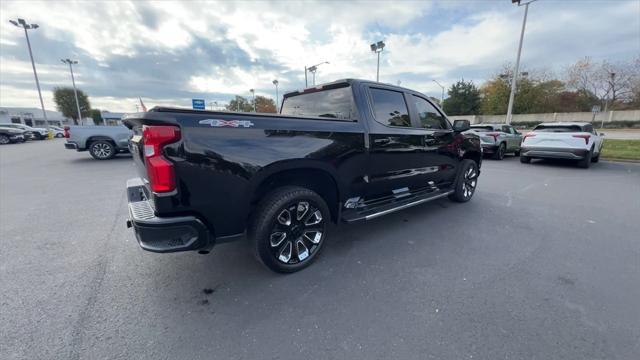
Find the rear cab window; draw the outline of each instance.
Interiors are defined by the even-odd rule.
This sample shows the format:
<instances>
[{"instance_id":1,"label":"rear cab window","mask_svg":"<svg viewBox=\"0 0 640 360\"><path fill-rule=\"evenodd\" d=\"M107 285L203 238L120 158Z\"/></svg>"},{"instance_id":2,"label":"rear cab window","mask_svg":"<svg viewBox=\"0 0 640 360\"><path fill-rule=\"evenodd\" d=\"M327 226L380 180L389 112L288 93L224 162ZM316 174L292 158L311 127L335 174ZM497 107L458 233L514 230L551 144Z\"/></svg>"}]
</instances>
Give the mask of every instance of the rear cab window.
<instances>
[{"instance_id":1,"label":"rear cab window","mask_svg":"<svg viewBox=\"0 0 640 360\"><path fill-rule=\"evenodd\" d=\"M288 115L311 117L326 118L330 120L355 121L357 118L353 96L352 89L349 84L346 83L320 89L309 89L302 93L290 95L284 97L281 114Z\"/></svg>"}]
</instances>

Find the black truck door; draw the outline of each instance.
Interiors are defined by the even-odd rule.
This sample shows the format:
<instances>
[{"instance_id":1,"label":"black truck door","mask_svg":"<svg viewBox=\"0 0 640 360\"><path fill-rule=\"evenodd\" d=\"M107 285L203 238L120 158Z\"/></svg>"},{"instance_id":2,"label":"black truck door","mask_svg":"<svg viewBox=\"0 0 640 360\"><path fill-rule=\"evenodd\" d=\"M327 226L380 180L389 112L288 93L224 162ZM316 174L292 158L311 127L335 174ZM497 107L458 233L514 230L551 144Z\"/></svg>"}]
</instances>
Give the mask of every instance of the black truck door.
<instances>
[{"instance_id":1,"label":"black truck door","mask_svg":"<svg viewBox=\"0 0 640 360\"><path fill-rule=\"evenodd\" d=\"M369 200L427 186L426 173L431 170L425 168L424 153L424 144L425 130L413 128L405 93L384 87L384 84L379 87L368 87L368 94L372 119L369 123L369 157L367 174L365 178L367 190L366 197Z\"/></svg>"},{"instance_id":2,"label":"black truck door","mask_svg":"<svg viewBox=\"0 0 640 360\"><path fill-rule=\"evenodd\" d=\"M429 170L425 171L426 181L431 182L439 187L446 186L454 180L456 170L458 145L456 146L455 141L454 132L446 118L432 103L425 98L419 95L413 94L408 94L407 96L415 126L423 130L424 142L421 150L422 154L422 167Z\"/></svg>"}]
</instances>

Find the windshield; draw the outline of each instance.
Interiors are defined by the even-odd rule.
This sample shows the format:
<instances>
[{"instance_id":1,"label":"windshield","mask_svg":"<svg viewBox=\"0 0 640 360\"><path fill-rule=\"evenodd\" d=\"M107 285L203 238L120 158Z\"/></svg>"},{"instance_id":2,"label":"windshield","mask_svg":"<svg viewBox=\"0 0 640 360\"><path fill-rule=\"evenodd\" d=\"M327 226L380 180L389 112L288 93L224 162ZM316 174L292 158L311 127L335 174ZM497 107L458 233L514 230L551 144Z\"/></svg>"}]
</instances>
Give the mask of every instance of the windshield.
<instances>
[{"instance_id":1,"label":"windshield","mask_svg":"<svg viewBox=\"0 0 640 360\"><path fill-rule=\"evenodd\" d=\"M568 132L581 132L583 131L581 127L576 125L550 125L541 125L534 128L533 131L540 132L553 132L557 133Z\"/></svg>"},{"instance_id":2,"label":"windshield","mask_svg":"<svg viewBox=\"0 0 640 360\"><path fill-rule=\"evenodd\" d=\"M477 132L489 132L494 131L493 127L491 126L471 126L471 129Z\"/></svg>"},{"instance_id":3,"label":"windshield","mask_svg":"<svg viewBox=\"0 0 640 360\"><path fill-rule=\"evenodd\" d=\"M307 116L316 117L323 117L332 119L347 120L352 120L355 116L352 105L352 93L350 85L344 87L336 88L286 97L284 100L281 113L287 115Z\"/></svg>"}]
</instances>

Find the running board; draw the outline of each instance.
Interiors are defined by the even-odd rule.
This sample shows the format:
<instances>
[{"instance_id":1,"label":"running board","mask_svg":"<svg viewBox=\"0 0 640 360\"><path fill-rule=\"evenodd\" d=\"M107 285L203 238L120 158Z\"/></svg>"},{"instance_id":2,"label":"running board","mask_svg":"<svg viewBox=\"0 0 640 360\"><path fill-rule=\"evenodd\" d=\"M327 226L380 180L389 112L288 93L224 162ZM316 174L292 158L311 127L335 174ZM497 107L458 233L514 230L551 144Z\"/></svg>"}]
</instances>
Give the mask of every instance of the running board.
<instances>
[{"instance_id":1,"label":"running board","mask_svg":"<svg viewBox=\"0 0 640 360\"><path fill-rule=\"evenodd\" d=\"M369 220L414 206L442 198L451 194L455 191L452 190L445 191L436 191L430 192L421 196L413 196L400 200L396 200L389 203L371 208L359 210L355 210L343 213L342 220L348 223Z\"/></svg>"}]
</instances>

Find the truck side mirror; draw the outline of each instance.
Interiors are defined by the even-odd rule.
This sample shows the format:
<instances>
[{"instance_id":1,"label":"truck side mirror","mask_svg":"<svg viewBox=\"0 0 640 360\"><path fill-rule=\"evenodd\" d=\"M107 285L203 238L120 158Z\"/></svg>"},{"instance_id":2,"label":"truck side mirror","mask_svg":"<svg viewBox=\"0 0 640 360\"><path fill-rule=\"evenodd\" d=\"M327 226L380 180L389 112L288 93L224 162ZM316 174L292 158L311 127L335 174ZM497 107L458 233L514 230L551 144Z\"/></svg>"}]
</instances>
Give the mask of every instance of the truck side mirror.
<instances>
[{"instance_id":1,"label":"truck side mirror","mask_svg":"<svg viewBox=\"0 0 640 360\"><path fill-rule=\"evenodd\" d=\"M455 120L453 126L453 130L457 132L462 132L466 131L470 129L470 121L468 120Z\"/></svg>"}]
</instances>

